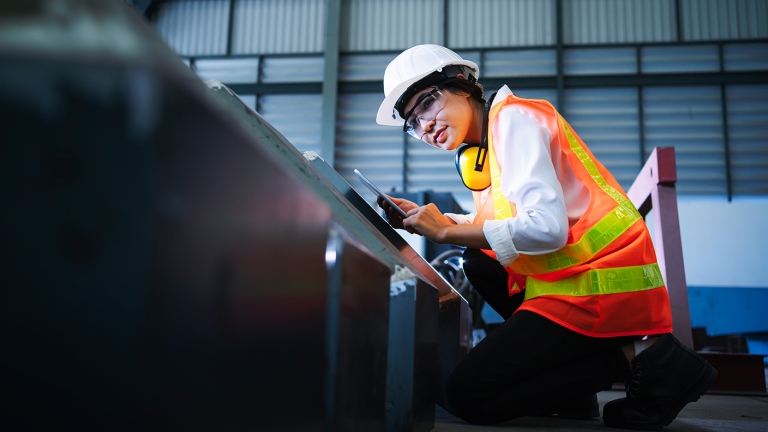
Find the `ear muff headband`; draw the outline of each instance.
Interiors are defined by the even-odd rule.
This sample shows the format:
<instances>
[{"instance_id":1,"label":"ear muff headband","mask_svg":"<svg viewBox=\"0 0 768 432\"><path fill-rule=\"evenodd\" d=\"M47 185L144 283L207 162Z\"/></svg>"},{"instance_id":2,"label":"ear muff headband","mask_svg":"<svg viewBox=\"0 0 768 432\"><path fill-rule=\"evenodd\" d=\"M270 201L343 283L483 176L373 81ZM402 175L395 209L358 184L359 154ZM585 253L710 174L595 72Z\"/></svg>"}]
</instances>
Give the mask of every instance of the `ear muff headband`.
<instances>
[{"instance_id":1,"label":"ear muff headband","mask_svg":"<svg viewBox=\"0 0 768 432\"><path fill-rule=\"evenodd\" d=\"M481 144L464 145L457 150L455 157L455 164L464 186L473 191L481 191L488 188L491 184L490 170L485 164L488 152L488 120L490 108L496 95L494 92L484 106L482 133L482 139Z\"/></svg>"}]
</instances>

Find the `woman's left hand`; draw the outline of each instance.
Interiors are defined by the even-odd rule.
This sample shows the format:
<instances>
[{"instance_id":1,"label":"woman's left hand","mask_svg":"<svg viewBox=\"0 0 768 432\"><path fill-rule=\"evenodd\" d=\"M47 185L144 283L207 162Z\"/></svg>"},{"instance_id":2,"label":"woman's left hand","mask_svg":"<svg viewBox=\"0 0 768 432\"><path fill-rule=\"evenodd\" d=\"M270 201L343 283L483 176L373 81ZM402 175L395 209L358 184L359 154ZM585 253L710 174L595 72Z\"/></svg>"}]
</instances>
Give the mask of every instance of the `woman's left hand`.
<instances>
[{"instance_id":1,"label":"woman's left hand","mask_svg":"<svg viewBox=\"0 0 768 432\"><path fill-rule=\"evenodd\" d=\"M404 227L409 231L413 230L432 241L436 243L444 243L446 235L446 228L456 223L453 220L442 214L438 208L432 203L427 205L415 208L407 212L407 218L403 220Z\"/></svg>"}]
</instances>

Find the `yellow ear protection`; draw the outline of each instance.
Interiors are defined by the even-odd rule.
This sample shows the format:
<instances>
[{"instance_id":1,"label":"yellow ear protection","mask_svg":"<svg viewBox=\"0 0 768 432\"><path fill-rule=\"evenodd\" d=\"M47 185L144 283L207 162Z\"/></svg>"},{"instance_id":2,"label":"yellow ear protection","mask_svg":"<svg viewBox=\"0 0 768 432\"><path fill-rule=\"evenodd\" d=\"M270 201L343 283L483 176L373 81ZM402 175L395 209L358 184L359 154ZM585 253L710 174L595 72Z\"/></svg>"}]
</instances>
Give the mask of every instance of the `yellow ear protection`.
<instances>
[{"instance_id":1,"label":"yellow ear protection","mask_svg":"<svg viewBox=\"0 0 768 432\"><path fill-rule=\"evenodd\" d=\"M455 164L464 186L473 191L481 191L487 189L491 184L490 168L485 164L488 151L488 120L490 108L497 93L493 93L484 107L482 133L482 139L481 144L467 144L460 147L455 154Z\"/></svg>"}]
</instances>

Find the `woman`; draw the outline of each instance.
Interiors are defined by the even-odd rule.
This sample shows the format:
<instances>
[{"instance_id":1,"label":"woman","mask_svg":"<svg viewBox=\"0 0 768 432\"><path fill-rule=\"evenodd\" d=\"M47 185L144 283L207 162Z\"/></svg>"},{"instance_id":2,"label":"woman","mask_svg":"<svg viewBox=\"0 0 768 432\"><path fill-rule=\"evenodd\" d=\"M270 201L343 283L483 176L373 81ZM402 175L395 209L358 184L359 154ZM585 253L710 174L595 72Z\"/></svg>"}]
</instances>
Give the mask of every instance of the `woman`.
<instances>
[{"instance_id":1,"label":"woman","mask_svg":"<svg viewBox=\"0 0 768 432\"><path fill-rule=\"evenodd\" d=\"M563 415L589 417L592 394L610 388L613 382L628 380L627 397L605 405L603 419L607 426L657 430L672 421L685 404L697 400L714 381L717 372L697 354L680 344L672 335L670 306L647 227L621 188L549 102L517 98L505 85L486 103L478 78L478 66L437 45L420 45L405 51L388 65L384 78L385 98L376 117L379 124L397 126L430 145L449 151L471 149L456 160L463 182L472 189L477 213L468 216L440 213L433 204L420 207L404 199L392 199L408 216L403 219L382 200L378 201L393 224L437 242L465 246L464 269L473 287L506 320L467 355L447 380L446 391L452 413L471 423L492 424L535 413L559 411ZM582 410L563 412L585 400Z\"/></svg>"}]
</instances>

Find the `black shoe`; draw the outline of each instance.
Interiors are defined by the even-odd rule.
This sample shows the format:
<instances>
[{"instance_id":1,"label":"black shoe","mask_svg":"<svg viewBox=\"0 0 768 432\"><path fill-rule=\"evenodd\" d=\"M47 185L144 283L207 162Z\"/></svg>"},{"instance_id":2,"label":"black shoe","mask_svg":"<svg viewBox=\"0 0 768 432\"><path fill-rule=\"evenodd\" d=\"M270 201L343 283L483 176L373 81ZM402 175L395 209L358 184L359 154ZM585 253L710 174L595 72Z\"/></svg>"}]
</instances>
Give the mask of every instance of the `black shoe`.
<instances>
[{"instance_id":1,"label":"black shoe","mask_svg":"<svg viewBox=\"0 0 768 432\"><path fill-rule=\"evenodd\" d=\"M563 401L550 408L537 413L537 415L544 416L556 415L561 418L581 420L588 420L595 419L600 417L599 406L596 394L574 397Z\"/></svg>"},{"instance_id":2,"label":"black shoe","mask_svg":"<svg viewBox=\"0 0 768 432\"><path fill-rule=\"evenodd\" d=\"M605 425L611 427L645 430L658 430L669 424L688 403L697 401L716 380L717 372L707 361L693 351L681 344L676 338L669 334L660 337L658 341L635 357L632 362L633 370L626 384L627 397L609 402L604 406L603 417Z\"/></svg>"}]
</instances>

